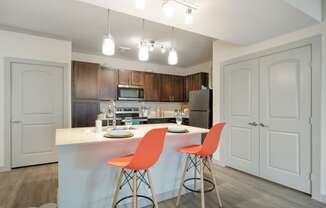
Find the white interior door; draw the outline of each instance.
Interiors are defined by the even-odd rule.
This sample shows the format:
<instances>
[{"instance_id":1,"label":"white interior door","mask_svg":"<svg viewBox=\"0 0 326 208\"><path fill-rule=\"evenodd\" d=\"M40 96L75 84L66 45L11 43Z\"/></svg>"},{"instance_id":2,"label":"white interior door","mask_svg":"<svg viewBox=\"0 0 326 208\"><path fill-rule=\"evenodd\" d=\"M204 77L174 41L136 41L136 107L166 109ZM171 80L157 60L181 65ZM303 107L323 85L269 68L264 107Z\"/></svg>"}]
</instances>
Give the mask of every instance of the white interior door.
<instances>
[{"instance_id":1,"label":"white interior door","mask_svg":"<svg viewBox=\"0 0 326 208\"><path fill-rule=\"evenodd\" d=\"M227 153L227 165L255 175L259 175L259 129L254 122L258 122L259 113L258 106L258 76L259 64L258 60L253 60L230 65L224 67L224 92L225 120L227 124L224 135L226 139Z\"/></svg>"},{"instance_id":2,"label":"white interior door","mask_svg":"<svg viewBox=\"0 0 326 208\"><path fill-rule=\"evenodd\" d=\"M285 185L307 193L311 192L310 178L311 166L311 126L310 122L311 112L311 47L307 46L276 54L261 58L260 85L260 99L261 105L260 109L261 123L266 126L261 128L261 159L260 166L261 176L265 178Z\"/></svg>"},{"instance_id":3,"label":"white interior door","mask_svg":"<svg viewBox=\"0 0 326 208\"><path fill-rule=\"evenodd\" d=\"M42 65L23 63L11 63L12 89L11 135L12 145L12 167L17 167L45 163L53 162L57 161L55 142L55 128L63 128L63 91L64 87L63 83L64 77L63 68L55 66Z\"/></svg>"}]
</instances>

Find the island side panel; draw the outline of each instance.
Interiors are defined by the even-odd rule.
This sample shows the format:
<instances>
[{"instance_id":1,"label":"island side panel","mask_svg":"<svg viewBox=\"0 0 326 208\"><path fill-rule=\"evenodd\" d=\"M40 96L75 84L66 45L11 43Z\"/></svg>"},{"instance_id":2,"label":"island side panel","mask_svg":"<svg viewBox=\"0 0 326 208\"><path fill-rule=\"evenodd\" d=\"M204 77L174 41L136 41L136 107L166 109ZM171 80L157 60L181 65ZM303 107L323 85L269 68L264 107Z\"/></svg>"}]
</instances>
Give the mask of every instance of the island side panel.
<instances>
[{"instance_id":1,"label":"island side panel","mask_svg":"<svg viewBox=\"0 0 326 208\"><path fill-rule=\"evenodd\" d=\"M60 208L69 208L73 207L86 208L94 208L111 206L113 192L115 187L115 182L118 168L107 166L106 161L113 158L129 154L134 152L140 139L133 139L131 140L119 140L90 144L79 144L58 146L59 165L58 166L59 178L58 203ZM157 197L159 201L175 197L176 193L181 177L185 163L185 155L175 151L180 147L195 144L199 144L201 140L201 134L169 134L166 138L163 151L159 161L150 169L151 171ZM151 196L148 188L142 187L139 191L143 194ZM125 196L132 193L126 188L121 191L119 196Z\"/></svg>"}]
</instances>

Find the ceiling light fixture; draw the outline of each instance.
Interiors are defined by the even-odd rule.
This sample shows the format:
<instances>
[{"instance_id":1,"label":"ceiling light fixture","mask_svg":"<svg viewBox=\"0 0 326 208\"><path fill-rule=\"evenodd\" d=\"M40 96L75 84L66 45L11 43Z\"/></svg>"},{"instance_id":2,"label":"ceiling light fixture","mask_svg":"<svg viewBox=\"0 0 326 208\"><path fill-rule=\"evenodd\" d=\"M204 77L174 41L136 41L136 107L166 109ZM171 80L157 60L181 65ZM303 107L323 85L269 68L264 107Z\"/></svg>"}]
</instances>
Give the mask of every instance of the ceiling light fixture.
<instances>
[{"instance_id":1,"label":"ceiling light fixture","mask_svg":"<svg viewBox=\"0 0 326 208\"><path fill-rule=\"evenodd\" d=\"M141 10L145 9L146 4L146 0L136 0L136 7L137 9L141 9Z\"/></svg>"},{"instance_id":2,"label":"ceiling light fixture","mask_svg":"<svg viewBox=\"0 0 326 208\"><path fill-rule=\"evenodd\" d=\"M186 10L185 19L185 24L189 25L192 24L193 19L192 14L192 9L191 8L187 8Z\"/></svg>"},{"instance_id":3,"label":"ceiling light fixture","mask_svg":"<svg viewBox=\"0 0 326 208\"><path fill-rule=\"evenodd\" d=\"M107 19L108 17L107 28L107 35L104 36L102 46L102 52L104 55L111 56L115 54L115 42L110 32L110 11L108 8L108 14Z\"/></svg>"},{"instance_id":4,"label":"ceiling light fixture","mask_svg":"<svg viewBox=\"0 0 326 208\"><path fill-rule=\"evenodd\" d=\"M173 3L175 3L182 6L186 8L185 19L185 24L192 24L193 16L192 18L193 11L199 9L199 7L198 5L193 3L188 0L162 0L162 8L163 12L167 17L171 17L174 16L175 10Z\"/></svg>"},{"instance_id":5,"label":"ceiling light fixture","mask_svg":"<svg viewBox=\"0 0 326 208\"><path fill-rule=\"evenodd\" d=\"M146 45L146 41L144 41L144 29L145 21L146 20L142 19L142 40L140 42L138 52L138 59L141 61L148 61L149 59L149 48L147 44Z\"/></svg>"},{"instance_id":6,"label":"ceiling light fixture","mask_svg":"<svg viewBox=\"0 0 326 208\"><path fill-rule=\"evenodd\" d=\"M163 45L161 48L161 53L165 53L166 51L165 47Z\"/></svg>"},{"instance_id":7,"label":"ceiling light fixture","mask_svg":"<svg viewBox=\"0 0 326 208\"><path fill-rule=\"evenodd\" d=\"M174 47L172 43L172 47L169 53L168 58L168 64L171 65L176 65L178 62L178 55L176 50L175 49L175 45ZM174 33L174 27L172 27L173 42L175 42Z\"/></svg>"},{"instance_id":8,"label":"ceiling light fixture","mask_svg":"<svg viewBox=\"0 0 326 208\"><path fill-rule=\"evenodd\" d=\"M168 0L163 0L162 6L163 12L166 15L164 16L170 17L174 16L175 10L175 9L172 4L172 1Z\"/></svg>"}]
</instances>

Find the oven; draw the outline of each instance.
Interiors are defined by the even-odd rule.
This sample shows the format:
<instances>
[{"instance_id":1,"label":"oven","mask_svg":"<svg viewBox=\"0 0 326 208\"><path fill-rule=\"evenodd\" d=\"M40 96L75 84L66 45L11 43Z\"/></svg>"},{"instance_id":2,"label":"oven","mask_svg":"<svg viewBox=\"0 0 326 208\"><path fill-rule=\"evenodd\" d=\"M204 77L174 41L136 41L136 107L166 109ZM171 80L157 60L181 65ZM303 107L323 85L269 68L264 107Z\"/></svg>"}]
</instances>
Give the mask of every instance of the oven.
<instances>
[{"instance_id":1,"label":"oven","mask_svg":"<svg viewBox=\"0 0 326 208\"><path fill-rule=\"evenodd\" d=\"M144 88L140 86L124 85L118 85L117 94L118 101L119 100L125 101L128 100L135 101L144 100Z\"/></svg>"}]
</instances>

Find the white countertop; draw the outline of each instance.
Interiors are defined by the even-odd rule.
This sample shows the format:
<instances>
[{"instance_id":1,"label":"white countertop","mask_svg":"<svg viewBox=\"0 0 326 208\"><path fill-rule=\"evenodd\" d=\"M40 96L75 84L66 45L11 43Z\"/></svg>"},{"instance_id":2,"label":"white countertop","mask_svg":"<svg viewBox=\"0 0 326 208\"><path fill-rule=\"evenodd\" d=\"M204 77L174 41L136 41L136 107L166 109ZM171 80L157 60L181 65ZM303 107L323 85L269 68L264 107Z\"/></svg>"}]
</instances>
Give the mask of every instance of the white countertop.
<instances>
[{"instance_id":1,"label":"white countertop","mask_svg":"<svg viewBox=\"0 0 326 208\"><path fill-rule=\"evenodd\" d=\"M178 126L175 124L166 123L168 124L154 124L134 125L135 130L130 130L134 135L133 137L120 139L113 139L107 138L103 136L106 132L98 133L95 132L95 127L82 128L78 128L56 129L56 146L73 145L81 144L96 143L105 142L112 141L110 142L125 140L135 139L139 139L143 137L149 130L156 128L160 128ZM183 134L200 134L207 133L208 129L201 128L181 125L190 132ZM167 133L167 136L172 135L179 135L174 133Z\"/></svg>"}]
</instances>

